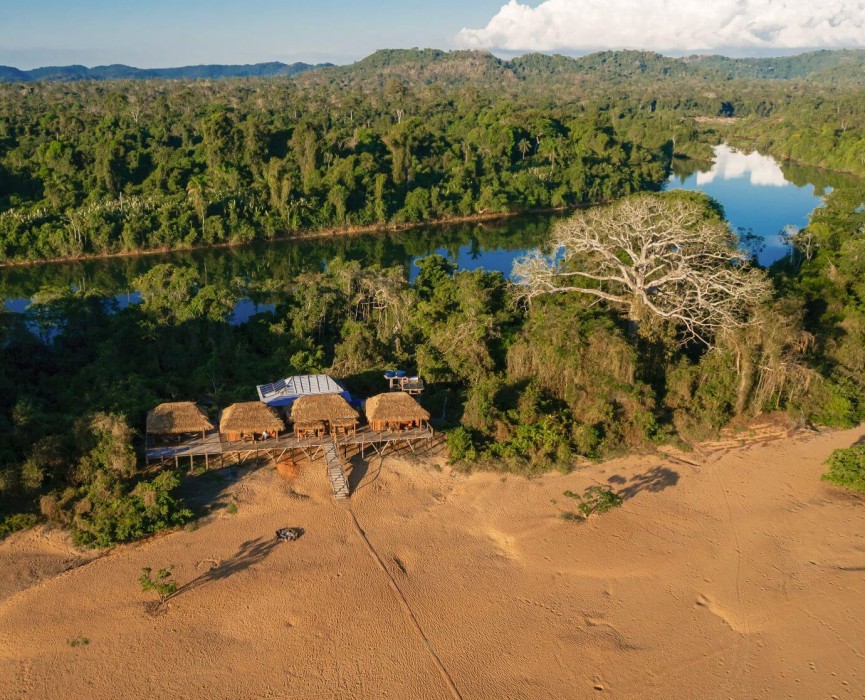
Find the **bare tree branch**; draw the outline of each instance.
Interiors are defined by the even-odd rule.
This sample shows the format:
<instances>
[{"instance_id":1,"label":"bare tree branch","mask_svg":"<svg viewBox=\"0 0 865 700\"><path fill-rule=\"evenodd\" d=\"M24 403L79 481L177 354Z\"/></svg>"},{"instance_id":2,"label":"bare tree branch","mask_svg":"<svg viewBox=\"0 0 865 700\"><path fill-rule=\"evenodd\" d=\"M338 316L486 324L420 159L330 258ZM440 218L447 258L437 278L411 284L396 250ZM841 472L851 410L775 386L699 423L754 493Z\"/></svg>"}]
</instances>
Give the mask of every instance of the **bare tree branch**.
<instances>
[{"instance_id":1,"label":"bare tree branch","mask_svg":"<svg viewBox=\"0 0 865 700\"><path fill-rule=\"evenodd\" d=\"M681 328L687 339L697 339L711 346L717 332L754 324L753 309L770 296L771 285L764 273L751 267L746 253L738 247L738 241L725 222L707 217L704 209L696 202L655 195L637 195L610 206L588 209L557 225L552 234L552 253L549 257L537 252L515 263L514 272L528 299L544 294L574 292L595 296L621 308L636 323L652 317L668 320Z\"/></svg>"}]
</instances>

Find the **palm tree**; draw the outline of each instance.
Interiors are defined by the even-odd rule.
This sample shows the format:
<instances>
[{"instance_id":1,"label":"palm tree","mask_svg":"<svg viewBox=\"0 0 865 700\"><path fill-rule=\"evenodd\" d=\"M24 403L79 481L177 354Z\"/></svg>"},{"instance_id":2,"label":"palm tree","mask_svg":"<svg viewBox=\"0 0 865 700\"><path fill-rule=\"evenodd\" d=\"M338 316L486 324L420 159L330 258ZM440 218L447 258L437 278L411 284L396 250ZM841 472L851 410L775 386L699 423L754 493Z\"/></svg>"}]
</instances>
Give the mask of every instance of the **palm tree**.
<instances>
[{"instance_id":1,"label":"palm tree","mask_svg":"<svg viewBox=\"0 0 865 700\"><path fill-rule=\"evenodd\" d=\"M206 181L204 177L200 175L191 177L187 185L187 195L201 222L203 224L206 213L206 202L204 197L204 193L206 188Z\"/></svg>"},{"instance_id":2,"label":"palm tree","mask_svg":"<svg viewBox=\"0 0 865 700\"><path fill-rule=\"evenodd\" d=\"M521 153L522 159L524 160L526 153L530 150L531 146L527 140L528 139L522 138L517 145L518 149Z\"/></svg>"}]
</instances>

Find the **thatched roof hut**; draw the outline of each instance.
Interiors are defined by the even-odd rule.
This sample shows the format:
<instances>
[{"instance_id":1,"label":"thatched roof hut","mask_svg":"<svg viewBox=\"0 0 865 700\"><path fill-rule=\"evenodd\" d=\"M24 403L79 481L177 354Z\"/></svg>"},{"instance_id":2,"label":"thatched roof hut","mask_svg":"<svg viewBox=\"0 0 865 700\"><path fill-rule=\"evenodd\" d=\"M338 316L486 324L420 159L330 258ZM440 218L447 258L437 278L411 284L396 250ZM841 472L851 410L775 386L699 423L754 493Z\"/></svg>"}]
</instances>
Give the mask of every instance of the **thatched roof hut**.
<instances>
[{"instance_id":1,"label":"thatched roof hut","mask_svg":"<svg viewBox=\"0 0 865 700\"><path fill-rule=\"evenodd\" d=\"M224 409L220 421L220 432L226 435L229 440L240 440L243 434L253 434L265 432L280 432L285 430L285 426L282 420L274 409L258 401L234 403Z\"/></svg>"},{"instance_id":2,"label":"thatched roof hut","mask_svg":"<svg viewBox=\"0 0 865 700\"><path fill-rule=\"evenodd\" d=\"M366 401L365 412L371 428L375 430L404 430L414 427L419 427L426 421L430 420L430 414L411 396L403 392L393 392L376 395Z\"/></svg>"},{"instance_id":3,"label":"thatched roof hut","mask_svg":"<svg viewBox=\"0 0 865 700\"><path fill-rule=\"evenodd\" d=\"M291 420L296 428L315 423L327 423L331 428L352 429L356 426L359 414L343 397L337 394L320 394L314 395L302 396L293 402L291 410Z\"/></svg>"},{"instance_id":4,"label":"thatched roof hut","mask_svg":"<svg viewBox=\"0 0 865 700\"><path fill-rule=\"evenodd\" d=\"M213 425L208 419L203 409L192 402L171 402L161 404L147 413L146 428L147 433L157 435L174 435L203 432L214 429Z\"/></svg>"}]
</instances>

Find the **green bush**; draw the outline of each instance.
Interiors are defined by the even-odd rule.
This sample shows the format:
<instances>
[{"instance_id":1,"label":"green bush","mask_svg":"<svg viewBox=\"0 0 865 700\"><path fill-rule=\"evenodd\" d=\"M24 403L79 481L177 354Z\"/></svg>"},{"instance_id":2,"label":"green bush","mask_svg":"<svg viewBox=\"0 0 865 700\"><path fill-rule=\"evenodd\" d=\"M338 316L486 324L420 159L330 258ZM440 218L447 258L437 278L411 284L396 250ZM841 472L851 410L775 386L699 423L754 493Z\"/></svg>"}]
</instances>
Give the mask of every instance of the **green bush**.
<instances>
[{"instance_id":1,"label":"green bush","mask_svg":"<svg viewBox=\"0 0 865 700\"><path fill-rule=\"evenodd\" d=\"M574 424L572 431L572 439L577 452L581 455L590 459L594 459L599 457L599 447L601 443L602 436L597 427L585 424Z\"/></svg>"},{"instance_id":2,"label":"green bush","mask_svg":"<svg viewBox=\"0 0 865 700\"><path fill-rule=\"evenodd\" d=\"M165 529L182 525L192 518L192 512L184 506L182 501L172 496L170 492L179 485L179 477L172 472L166 470L150 481L141 481L128 493L122 483L104 478L99 479L85 490L81 499L76 502L72 522L73 540L76 544L97 548L107 547L119 543L128 542Z\"/></svg>"},{"instance_id":3,"label":"green bush","mask_svg":"<svg viewBox=\"0 0 865 700\"><path fill-rule=\"evenodd\" d=\"M31 513L16 513L0 519L0 539L14 532L27 529L36 525L40 520L38 515Z\"/></svg>"},{"instance_id":4,"label":"green bush","mask_svg":"<svg viewBox=\"0 0 865 700\"><path fill-rule=\"evenodd\" d=\"M467 428L459 427L449 432L447 436L447 443L450 462L473 462L477 460L478 456L477 448L475 446L471 432Z\"/></svg>"},{"instance_id":5,"label":"green bush","mask_svg":"<svg viewBox=\"0 0 865 700\"><path fill-rule=\"evenodd\" d=\"M836 428L848 428L856 426L862 417L860 406L862 400L861 389L848 379L842 378L823 382L813 391L808 409L808 418L813 424Z\"/></svg>"},{"instance_id":6,"label":"green bush","mask_svg":"<svg viewBox=\"0 0 865 700\"><path fill-rule=\"evenodd\" d=\"M579 513L584 519L588 519L593 513L601 514L613 509L621 506L623 502L622 497L606 487L594 485L587 488L583 494L578 494L569 490L564 492L564 496L577 501L577 509ZM563 515L563 519L572 519L574 518Z\"/></svg>"},{"instance_id":7,"label":"green bush","mask_svg":"<svg viewBox=\"0 0 865 700\"><path fill-rule=\"evenodd\" d=\"M835 450L825 462L829 469L821 478L837 486L860 492L865 492L865 445L856 445L849 448Z\"/></svg>"},{"instance_id":8,"label":"green bush","mask_svg":"<svg viewBox=\"0 0 865 700\"><path fill-rule=\"evenodd\" d=\"M513 435L510 439L494 443L486 451L493 459L538 461L546 463L570 458L570 446L567 435L567 427L560 416L546 416L534 424L516 424Z\"/></svg>"},{"instance_id":9,"label":"green bush","mask_svg":"<svg viewBox=\"0 0 865 700\"><path fill-rule=\"evenodd\" d=\"M164 604L168 598L177 592L177 584L173 577L173 564L168 567L159 569L154 575L151 567L144 567L139 578L139 582L144 592L155 592L159 598L160 605Z\"/></svg>"},{"instance_id":10,"label":"green bush","mask_svg":"<svg viewBox=\"0 0 865 700\"><path fill-rule=\"evenodd\" d=\"M716 437L719 432L735 415L736 390L737 377L734 357L729 353L718 351L704 355L697 364L684 358L668 370L666 404L672 413L674 426L678 434L687 441L699 442Z\"/></svg>"}]
</instances>

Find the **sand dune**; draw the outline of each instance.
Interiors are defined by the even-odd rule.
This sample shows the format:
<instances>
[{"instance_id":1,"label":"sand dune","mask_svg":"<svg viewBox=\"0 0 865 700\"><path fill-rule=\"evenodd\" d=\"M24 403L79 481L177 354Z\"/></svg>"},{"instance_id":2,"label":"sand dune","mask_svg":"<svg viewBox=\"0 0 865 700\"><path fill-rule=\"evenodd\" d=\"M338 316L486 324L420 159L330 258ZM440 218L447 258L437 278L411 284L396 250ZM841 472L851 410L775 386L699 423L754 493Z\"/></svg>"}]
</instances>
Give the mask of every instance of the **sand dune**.
<instances>
[{"instance_id":1,"label":"sand dune","mask_svg":"<svg viewBox=\"0 0 865 700\"><path fill-rule=\"evenodd\" d=\"M584 698L859 698L865 695L865 502L818 481L822 462L833 448L853 444L863 430L806 436L675 458L632 457L533 480L492 474L452 474L441 456L415 462L393 458L371 465L346 509L330 499L322 465L306 465L291 486L269 468L206 477L237 504L236 515L219 508L195 530L175 532L95 558L72 551L59 534L22 533L0 544L0 698L262 698ZM569 506L562 492L608 482L627 497L623 508L586 523L565 522L558 515ZM182 587L163 614L153 615L136 581L142 567L171 564ZM307 531L297 543L275 543L273 530L288 524Z\"/></svg>"}]
</instances>

